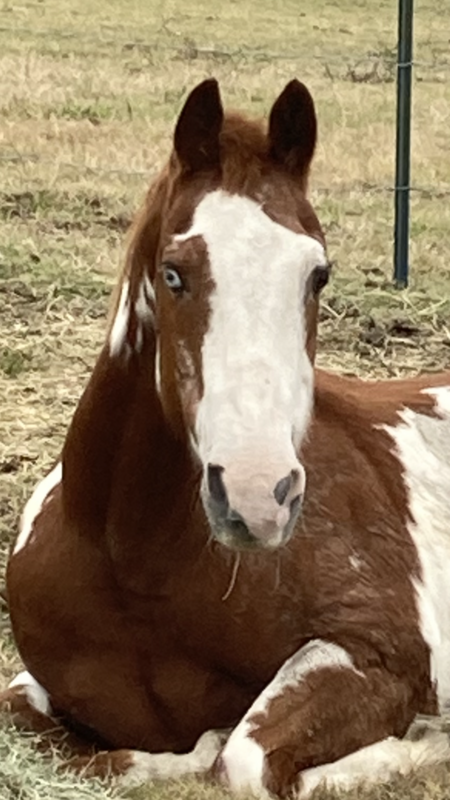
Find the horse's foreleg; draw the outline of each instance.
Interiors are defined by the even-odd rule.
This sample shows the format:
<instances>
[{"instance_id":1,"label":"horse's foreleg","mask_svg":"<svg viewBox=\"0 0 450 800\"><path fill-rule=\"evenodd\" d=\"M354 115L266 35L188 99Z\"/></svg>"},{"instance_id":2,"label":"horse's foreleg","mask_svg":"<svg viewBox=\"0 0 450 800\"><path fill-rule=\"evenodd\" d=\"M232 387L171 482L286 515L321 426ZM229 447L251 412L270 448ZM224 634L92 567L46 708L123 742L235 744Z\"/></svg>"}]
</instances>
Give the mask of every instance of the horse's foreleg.
<instances>
[{"instance_id":1,"label":"horse's foreleg","mask_svg":"<svg viewBox=\"0 0 450 800\"><path fill-rule=\"evenodd\" d=\"M75 735L67 731L54 714L47 691L27 672L22 672L16 677L7 690L0 693L0 711L6 714L19 729L37 733L40 740L40 750L49 745L57 745L68 756L60 768L72 770L88 777L117 777L122 785L133 785L156 779L180 778L190 775L202 775L208 773L224 744L229 733L210 731L202 735L191 752L185 754L159 753L155 754L127 749L96 752L92 744L85 742Z\"/></svg>"},{"instance_id":2,"label":"horse's foreleg","mask_svg":"<svg viewBox=\"0 0 450 800\"><path fill-rule=\"evenodd\" d=\"M450 756L450 748L445 733L415 741L404 741L392 737L404 735L413 715L413 692L407 680L391 673L381 666L356 669L349 653L337 644L317 640L309 643L285 663L272 681L257 699L231 735L213 769L214 775L233 790L251 791L258 796L264 796L265 791L283 798L295 794L305 798L320 782L347 788L358 783L385 780L398 772L405 773L417 765L447 760Z\"/></svg>"},{"instance_id":3,"label":"horse's foreleg","mask_svg":"<svg viewBox=\"0 0 450 800\"><path fill-rule=\"evenodd\" d=\"M68 761L66 765L68 769L74 770L88 777L116 777L121 785L130 786L153 780L177 779L189 776L199 776L206 775L210 770L229 734L215 731L208 731L200 737L194 749L190 752L185 754L163 753L151 753L126 749L98 753L90 757L77 757Z\"/></svg>"}]
</instances>

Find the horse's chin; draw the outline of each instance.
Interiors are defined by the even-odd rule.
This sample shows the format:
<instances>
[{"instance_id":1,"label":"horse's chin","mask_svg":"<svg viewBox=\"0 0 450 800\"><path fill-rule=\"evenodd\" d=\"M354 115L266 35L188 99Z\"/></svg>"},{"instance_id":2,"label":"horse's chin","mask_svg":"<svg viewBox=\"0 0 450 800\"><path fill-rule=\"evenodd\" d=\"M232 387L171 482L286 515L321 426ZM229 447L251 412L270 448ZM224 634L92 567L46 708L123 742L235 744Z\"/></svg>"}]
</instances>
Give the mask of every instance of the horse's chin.
<instances>
[{"instance_id":1,"label":"horse's chin","mask_svg":"<svg viewBox=\"0 0 450 800\"><path fill-rule=\"evenodd\" d=\"M288 531L276 532L272 538L266 538L262 539L247 533L237 532L231 529L227 526L219 526L213 525L211 531L213 540L229 550L236 552L273 552L285 546L290 540L293 534L293 529Z\"/></svg>"}]
</instances>

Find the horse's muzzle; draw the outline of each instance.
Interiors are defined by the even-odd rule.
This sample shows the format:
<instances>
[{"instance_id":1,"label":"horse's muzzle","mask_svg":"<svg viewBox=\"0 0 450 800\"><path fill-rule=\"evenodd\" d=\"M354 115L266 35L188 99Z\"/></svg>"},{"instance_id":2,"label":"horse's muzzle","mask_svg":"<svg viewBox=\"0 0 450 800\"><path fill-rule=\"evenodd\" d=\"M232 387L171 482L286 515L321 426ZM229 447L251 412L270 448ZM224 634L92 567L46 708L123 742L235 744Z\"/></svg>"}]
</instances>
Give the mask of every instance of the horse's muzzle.
<instances>
[{"instance_id":1,"label":"horse's muzzle","mask_svg":"<svg viewBox=\"0 0 450 800\"><path fill-rule=\"evenodd\" d=\"M270 493L266 492L263 501L255 495L253 502L246 502L247 513L237 510L230 502L224 478L224 467L210 463L207 468L204 496L204 505L214 538L229 548L237 550L274 549L287 543L293 534L300 512L302 498L299 489L300 482L298 470L292 469L289 474L277 482ZM252 491L250 485L248 495Z\"/></svg>"}]
</instances>

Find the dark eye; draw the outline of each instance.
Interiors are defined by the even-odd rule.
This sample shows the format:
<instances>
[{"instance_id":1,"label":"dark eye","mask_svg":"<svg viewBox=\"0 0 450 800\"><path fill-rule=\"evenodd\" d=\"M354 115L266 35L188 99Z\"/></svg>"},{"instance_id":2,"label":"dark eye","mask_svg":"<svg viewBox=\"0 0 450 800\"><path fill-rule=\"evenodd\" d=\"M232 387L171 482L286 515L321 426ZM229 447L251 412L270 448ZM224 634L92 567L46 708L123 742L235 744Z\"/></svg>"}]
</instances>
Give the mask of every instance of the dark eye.
<instances>
[{"instance_id":1,"label":"dark eye","mask_svg":"<svg viewBox=\"0 0 450 800\"><path fill-rule=\"evenodd\" d=\"M330 265L320 265L315 267L312 273L312 292L314 295L318 295L328 282L330 274Z\"/></svg>"},{"instance_id":2,"label":"dark eye","mask_svg":"<svg viewBox=\"0 0 450 800\"><path fill-rule=\"evenodd\" d=\"M172 267L163 267L163 273L164 281L170 290L175 293L182 293L185 287L182 279L177 270Z\"/></svg>"}]
</instances>

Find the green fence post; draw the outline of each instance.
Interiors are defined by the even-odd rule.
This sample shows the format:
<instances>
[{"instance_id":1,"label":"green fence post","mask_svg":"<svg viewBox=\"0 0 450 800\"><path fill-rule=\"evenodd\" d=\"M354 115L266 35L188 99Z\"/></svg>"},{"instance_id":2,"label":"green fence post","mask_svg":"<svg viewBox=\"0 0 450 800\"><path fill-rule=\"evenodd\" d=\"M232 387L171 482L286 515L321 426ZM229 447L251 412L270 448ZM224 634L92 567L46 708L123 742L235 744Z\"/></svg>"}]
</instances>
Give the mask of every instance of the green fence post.
<instances>
[{"instance_id":1,"label":"green fence post","mask_svg":"<svg viewBox=\"0 0 450 800\"><path fill-rule=\"evenodd\" d=\"M394 266L394 280L398 288L405 288L408 284L409 265L408 261L409 241L410 164L411 136L411 88L412 78L413 0L399 0L398 21L397 85L396 163L395 196Z\"/></svg>"}]
</instances>

